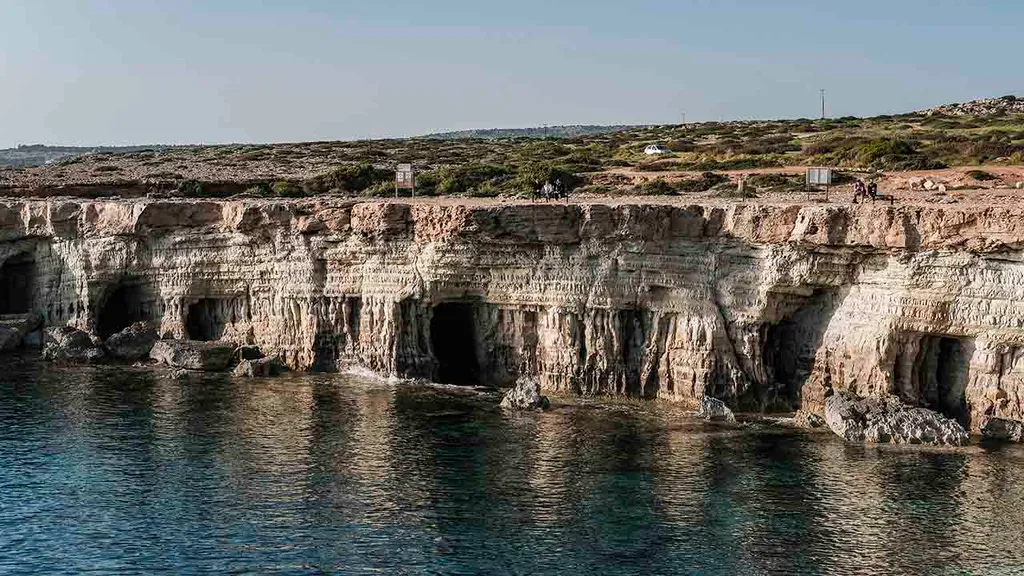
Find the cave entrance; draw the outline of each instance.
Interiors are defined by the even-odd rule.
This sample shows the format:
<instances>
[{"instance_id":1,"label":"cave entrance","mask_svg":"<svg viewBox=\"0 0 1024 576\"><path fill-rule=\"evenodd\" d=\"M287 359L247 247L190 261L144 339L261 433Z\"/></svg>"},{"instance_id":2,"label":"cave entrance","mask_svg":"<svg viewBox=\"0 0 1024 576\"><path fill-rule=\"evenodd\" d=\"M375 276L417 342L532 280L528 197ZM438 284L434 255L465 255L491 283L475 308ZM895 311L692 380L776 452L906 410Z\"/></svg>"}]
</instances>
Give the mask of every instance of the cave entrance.
<instances>
[{"instance_id":1,"label":"cave entrance","mask_svg":"<svg viewBox=\"0 0 1024 576\"><path fill-rule=\"evenodd\" d=\"M838 303L836 295L831 291L821 290L804 299L781 305L789 311L776 323L765 325L762 329L762 358L767 380L766 385L758 394L761 409L791 410L800 407L801 391L813 369L816 356L829 322Z\"/></svg>"},{"instance_id":2,"label":"cave entrance","mask_svg":"<svg viewBox=\"0 0 1024 576\"><path fill-rule=\"evenodd\" d=\"M35 261L31 254L23 253L7 259L0 268L0 314L24 314L31 311L35 284L36 270Z\"/></svg>"},{"instance_id":3,"label":"cave entrance","mask_svg":"<svg viewBox=\"0 0 1024 576\"><path fill-rule=\"evenodd\" d=\"M97 316L96 329L100 337L105 339L139 321L148 320L144 303L145 299L142 287L137 284L124 284L117 287L105 300Z\"/></svg>"},{"instance_id":4,"label":"cave entrance","mask_svg":"<svg viewBox=\"0 0 1024 576\"><path fill-rule=\"evenodd\" d=\"M186 329L189 340L214 341L220 340L224 333L226 326L225 320L219 312L220 304L220 299L203 298L189 306L186 321Z\"/></svg>"},{"instance_id":5,"label":"cave entrance","mask_svg":"<svg viewBox=\"0 0 1024 576\"><path fill-rule=\"evenodd\" d=\"M479 383L480 379L479 361L477 357L477 348L475 306L468 303L443 303L434 307L430 325L431 345L438 364L437 379L439 383L462 385L470 385Z\"/></svg>"},{"instance_id":6,"label":"cave entrance","mask_svg":"<svg viewBox=\"0 0 1024 576\"><path fill-rule=\"evenodd\" d=\"M936 335L925 335L921 337L916 356L913 361L910 388L916 393L918 402L923 406L966 424L967 413L965 392L967 380L968 364L968 344L959 338Z\"/></svg>"}]
</instances>

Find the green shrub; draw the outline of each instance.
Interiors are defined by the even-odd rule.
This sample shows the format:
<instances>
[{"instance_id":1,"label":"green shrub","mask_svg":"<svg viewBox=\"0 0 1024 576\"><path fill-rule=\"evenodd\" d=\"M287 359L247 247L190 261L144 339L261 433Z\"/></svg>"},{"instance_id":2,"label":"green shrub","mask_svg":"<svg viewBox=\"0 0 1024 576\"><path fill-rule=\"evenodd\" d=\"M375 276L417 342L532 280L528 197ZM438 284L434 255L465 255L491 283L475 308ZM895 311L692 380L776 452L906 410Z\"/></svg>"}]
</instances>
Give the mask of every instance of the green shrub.
<instances>
[{"instance_id":1,"label":"green shrub","mask_svg":"<svg viewBox=\"0 0 1024 576\"><path fill-rule=\"evenodd\" d=\"M636 192L641 195L661 196L668 195L677 195L677 190L673 185L660 178L656 178L645 182L637 188Z\"/></svg>"},{"instance_id":2,"label":"green shrub","mask_svg":"<svg viewBox=\"0 0 1024 576\"><path fill-rule=\"evenodd\" d=\"M305 195L303 187L296 183L291 181L280 180L273 183L271 189L274 195L280 197L301 197Z\"/></svg>"},{"instance_id":3,"label":"green shrub","mask_svg":"<svg viewBox=\"0 0 1024 576\"><path fill-rule=\"evenodd\" d=\"M330 193L344 193L349 194L358 193L379 183L387 181L393 181L395 175L392 171L375 167L369 163L341 166L325 174L311 178L304 182L302 187L308 195L316 195Z\"/></svg>"},{"instance_id":4,"label":"green shrub","mask_svg":"<svg viewBox=\"0 0 1024 576\"><path fill-rule=\"evenodd\" d=\"M675 185L676 190L683 192L704 192L718 185L729 181L729 177L712 172L704 172L699 178L695 179L682 180Z\"/></svg>"},{"instance_id":5,"label":"green shrub","mask_svg":"<svg viewBox=\"0 0 1024 576\"><path fill-rule=\"evenodd\" d=\"M203 183L197 180L189 179L188 180L184 180L178 183L176 189L179 194L185 197L202 197L204 194L204 190Z\"/></svg>"}]
</instances>

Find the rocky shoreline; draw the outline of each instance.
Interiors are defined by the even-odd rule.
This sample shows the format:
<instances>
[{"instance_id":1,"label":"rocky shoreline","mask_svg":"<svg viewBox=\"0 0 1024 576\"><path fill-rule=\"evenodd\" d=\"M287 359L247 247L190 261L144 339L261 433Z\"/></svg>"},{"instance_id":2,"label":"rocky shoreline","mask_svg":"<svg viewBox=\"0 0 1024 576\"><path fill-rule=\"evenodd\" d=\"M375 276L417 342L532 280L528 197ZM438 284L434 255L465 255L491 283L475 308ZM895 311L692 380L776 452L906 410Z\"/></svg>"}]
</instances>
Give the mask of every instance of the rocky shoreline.
<instances>
[{"instance_id":1,"label":"rocky shoreline","mask_svg":"<svg viewBox=\"0 0 1024 576\"><path fill-rule=\"evenodd\" d=\"M551 394L658 398L697 405L706 397L738 411L795 412L827 420L829 399L841 393L859 398L895 398L908 408L928 410L972 433L1019 439L1024 403L1024 209L1016 207L719 203L680 206L636 203L510 204L364 202L328 199L188 201L149 200L0 199L0 347L43 346L45 339L72 338L102 350L147 341L179 341L256 347L292 370L330 371L363 368L382 375L506 387L526 376ZM258 375L278 369L249 357L240 371ZM924 436L895 435L908 441L923 441Z\"/></svg>"}]
</instances>

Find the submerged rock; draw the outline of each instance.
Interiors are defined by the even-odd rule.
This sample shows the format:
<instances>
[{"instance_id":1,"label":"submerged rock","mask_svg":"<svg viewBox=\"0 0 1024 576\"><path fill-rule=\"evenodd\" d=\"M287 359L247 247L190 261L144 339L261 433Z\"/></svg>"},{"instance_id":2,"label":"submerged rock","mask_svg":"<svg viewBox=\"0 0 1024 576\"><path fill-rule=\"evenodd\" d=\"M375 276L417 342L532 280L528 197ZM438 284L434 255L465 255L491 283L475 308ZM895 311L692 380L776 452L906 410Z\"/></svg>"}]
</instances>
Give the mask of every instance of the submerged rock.
<instances>
[{"instance_id":1,"label":"submerged rock","mask_svg":"<svg viewBox=\"0 0 1024 576\"><path fill-rule=\"evenodd\" d=\"M710 396L703 396L700 401L700 405L698 409L698 416L708 421L714 421L735 422L735 417L732 411L725 403L718 399Z\"/></svg>"},{"instance_id":2,"label":"submerged rock","mask_svg":"<svg viewBox=\"0 0 1024 576\"><path fill-rule=\"evenodd\" d=\"M153 347L159 338L154 324L146 322L136 322L127 328L109 337L104 344L104 348L111 357L123 360L133 361L148 357Z\"/></svg>"},{"instance_id":3,"label":"submerged rock","mask_svg":"<svg viewBox=\"0 0 1024 576\"><path fill-rule=\"evenodd\" d=\"M81 363L96 362L102 360L105 356L103 349L95 343L88 333L69 326L48 328L44 334L44 342L43 357L51 361Z\"/></svg>"},{"instance_id":4,"label":"submerged rock","mask_svg":"<svg viewBox=\"0 0 1024 576\"><path fill-rule=\"evenodd\" d=\"M233 371L232 375L236 377L276 377L288 369L279 359L272 357L268 358L250 359L244 359L240 361Z\"/></svg>"},{"instance_id":5,"label":"submerged rock","mask_svg":"<svg viewBox=\"0 0 1024 576\"><path fill-rule=\"evenodd\" d=\"M819 429L827 426L825 419L821 416L812 412L801 410L796 413L794 417L793 424L799 428L812 429Z\"/></svg>"},{"instance_id":6,"label":"submerged rock","mask_svg":"<svg viewBox=\"0 0 1024 576\"><path fill-rule=\"evenodd\" d=\"M1024 442L1024 423L1018 421L995 417L989 417L982 423L981 430L982 435L987 438L1017 442Z\"/></svg>"},{"instance_id":7,"label":"submerged rock","mask_svg":"<svg viewBox=\"0 0 1024 576\"><path fill-rule=\"evenodd\" d=\"M927 409L909 406L894 396L860 398L847 393L838 392L829 397L825 404L825 421L833 432L851 442L906 444L922 444L961 446L969 443L969 434L958 422Z\"/></svg>"},{"instance_id":8,"label":"submerged rock","mask_svg":"<svg viewBox=\"0 0 1024 576\"><path fill-rule=\"evenodd\" d=\"M517 381L514 387L505 394L500 404L502 408L521 410L545 410L550 408L550 402L547 397L541 395L540 385L537 379L530 377L521 377Z\"/></svg>"},{"instance_id":9,"label":"submerged rock","mask_svg":"<svg viewBox=\"0 0 1024 576\"><path fill-rule=\"evenodd\" d=\"M23 336L21 330L11 325L0 325L0 352L3 352L13 350L17 348L22 344Z\"/></svg>"},{"instance_id":10,"label":"submerged rock","mask_svg":"<svg viewBox=\"0 0 1024 576\"><path fill-rule=\"evenodd\" d=\"M234 347L231 343L182 340L158 340L152 348L150 355L152 359L176 368L205 371L225 371L230 367L234 352Z\"/></svg>"}]
</instances>

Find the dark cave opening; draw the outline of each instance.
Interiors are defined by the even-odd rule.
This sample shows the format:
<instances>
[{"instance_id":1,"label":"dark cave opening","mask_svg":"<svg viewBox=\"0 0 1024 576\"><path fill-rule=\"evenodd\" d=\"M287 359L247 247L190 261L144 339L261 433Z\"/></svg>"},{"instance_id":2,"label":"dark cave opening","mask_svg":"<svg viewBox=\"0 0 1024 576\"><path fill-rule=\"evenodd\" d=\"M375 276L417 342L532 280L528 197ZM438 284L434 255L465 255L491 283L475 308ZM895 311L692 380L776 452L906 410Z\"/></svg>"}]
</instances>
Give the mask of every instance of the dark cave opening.
<instances>
[{"instance_id":1,"label":"dark cave opening","mask_svg":"<svg viewBox=\"0 0 1024 576\"><path fill-rule=\"evenodd\" d=\"M430 325L431 345L438 365L437 378L438 383L461 385L471 385L480 383L480 369L476 351L475 306L467 303L443 303L434 307Z\"/></svg>"},{"instance_id":2,"label":"dark cave opening","mask_svg":"<svg viewBox=\"0 0 1024 576\"><path fill-rule=\"evenodd\" d=\"M215 341L220 340L226 327L226 323L218 312L220 300L211 298L203 298L189 306L186 319L186 331L189 339L203 341Z\"/></svg>"},{"instance_id":3,"label":"dark cave opening","mask_svg":"<svg viewBox=\"0 0 1024 576\"><path fill-rule=\"evenodd\" d=\"M967 366L969 358L967 344L959 338L937 335L922 335L916 355L911 364L911 379L909 390L917 398L910 398L925 407L966 424L968 415L966 403Z\"/></svg>"},{"instance_id":4,"label":"dark cave opening","mask_svg":"<svg viewBox=\"0 0 1024 576\"><path fill-rule=\"evenodd\" d=\"M104 339L130 326L136 322L148 319L144 309L144 294L141 286L137 284L121 284L106 299L97 317L96 330L100 337Z\"/></svg>"},{"instance_id":5,"label":"dark cave opening","mask_svg":"<svg viewBox=\"0 0 1024 576\"><path fill-rule=\"evenodd\" d=\"M760 409L796 410L800 406L802 389L813 369L816 356L829 321L837 305L836 294L827 290L820 290L792 306L780 321L763 326L763 345L762 356L767 380L765 388L758 392Z\"/></svg>"},{"instance_id":6,"label":"dark cave opening","mask_svg":"<svg viewBox=\"0 0 1024 576\"><path fill-rule=\"evenodd\" d=\"M31 254L24 253L7 259L0 268L0 314L22 314L31 312L36 272L35 262Z\"/></svg>"}]
</instances>

